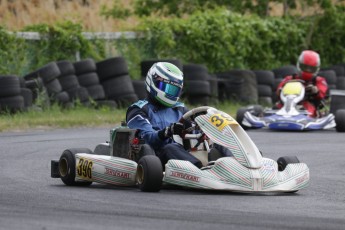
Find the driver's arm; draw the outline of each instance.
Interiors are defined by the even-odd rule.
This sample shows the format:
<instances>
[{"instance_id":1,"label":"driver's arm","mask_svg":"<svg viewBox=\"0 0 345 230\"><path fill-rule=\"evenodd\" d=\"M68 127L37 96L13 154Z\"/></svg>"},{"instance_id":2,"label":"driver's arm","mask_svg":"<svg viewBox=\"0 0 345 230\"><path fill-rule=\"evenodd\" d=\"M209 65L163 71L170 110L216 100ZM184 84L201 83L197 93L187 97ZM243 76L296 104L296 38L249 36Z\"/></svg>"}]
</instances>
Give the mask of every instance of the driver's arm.
<instances>
[{"instance_id":1,"label":"driver's arm","mask_svg":"<svg viewBox=\"0 0 345 230\"><path fill-rule=\"evenodd\" d=\"M322 77L317 77L316 80L315 85L318 89L318 93L315 96L315 98L321 100L326 97L327 89L328 91L328 86L326 80Z\"/></svg>"},{"instance_id":2,"label":"driver's arm","mask_svg":"<svg viewBox=\"0 0 345 230\"><path fill-rule=\"evenodd\" d=\"M155 130L150 122L150 120L147 114L140 108L134 105L128 108L126 116L126 121L129 128L138 130L138 135L145 140L145 144L146 143L157 149L163 146L167 143L169 143L169 139L163 140L158 136L158 134L159 130Z\"/></svg>"}]
</instances>

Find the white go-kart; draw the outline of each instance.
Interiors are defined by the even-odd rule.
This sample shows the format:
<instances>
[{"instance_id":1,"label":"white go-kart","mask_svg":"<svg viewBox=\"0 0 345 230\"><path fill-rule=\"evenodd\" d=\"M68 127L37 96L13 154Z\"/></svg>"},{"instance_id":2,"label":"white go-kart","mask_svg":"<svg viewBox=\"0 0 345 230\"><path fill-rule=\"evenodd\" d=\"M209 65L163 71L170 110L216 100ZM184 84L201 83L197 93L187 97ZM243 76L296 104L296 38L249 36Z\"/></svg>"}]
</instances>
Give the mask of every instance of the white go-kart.
<instances>
[{"instance_id":1,"label":"white go-kart","mask_svg":"<svg viewBox=\"0 0 345 230\"><path fill-rule=\"evenodd\" d=\"M59 160L52 160L51 177L60 178L67 185L89 185L93 182L123 186L138 186L142 191L155 192L159 191L164 184L170 184L194 189L213 190L222 190L238 192L295 192L308 186L310 177L308 166L304 163L300 163L296 156L290 156L280 157L277 161L263 157L260 151L240 125L229 115L212 107L203 106L194 109L186 113L180 122L188 121L193 125L182 138L177 136L174 137L177 142L188 143L191 154L195 156L203 163L204 167L200 169L188 161L178 160L169 160L165 166L165 172L160 161L151 148L136 137L135 132L124 125L110 131L110 141L97 145L94 151L85 148L75 149L68 149L63 152ZM229 149L234 157L216 157L214 146L215 143ZM214 159L210 161L211 152Z\"/></svg>"}]
</instances>

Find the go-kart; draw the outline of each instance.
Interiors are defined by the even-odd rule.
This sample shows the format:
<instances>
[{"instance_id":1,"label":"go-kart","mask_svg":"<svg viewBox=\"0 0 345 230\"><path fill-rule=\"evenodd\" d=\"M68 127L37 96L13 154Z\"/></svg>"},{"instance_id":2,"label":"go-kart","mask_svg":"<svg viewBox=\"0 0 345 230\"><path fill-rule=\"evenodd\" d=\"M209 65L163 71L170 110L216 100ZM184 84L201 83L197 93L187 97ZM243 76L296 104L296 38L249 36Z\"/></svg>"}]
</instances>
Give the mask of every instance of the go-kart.
<instances>
[{"instance_id":1,"label":"go-kart","mask_svg":"<svg viewBox=\"0 0 345 230\"><path fill-rule=\"evenodd\" d=\"M187 122L192 124L182 136L174 136L175 140L189 146L190 153L202 161L204 167L199 169L189 161L177 160L169 160L165 166L164 173L161 162L149 146L143 143L135 137L135 131L124 126L111 130L110 141L96 146L94 152L87 149L69 149L64 151L59 160L52 160L51 177L56 178L61 178L66 185L89 185L94 182L124 186L132 186L137 184L142 191L159 191L163 183L197 189L216 190L224 190L240 192L295 192L308 186L309 182L309 169L305 163L300 163L296 156L281 157L276 161L264 157L242 127L229 115L212 107L202 106L191 110L184 115L180 122ZM214 143L227 148L232 152L233 157L217 157L210 162L210 153L215 152Z\"/></svg>"},{"instance_id":2,"label":"go-kart","mask_svg":"<svg viewBox=\"0 0 345 230\"><path fill-rule=\"evenodd\" d=\"M283 106L279 109L264 109L259 105L253 105L241 108L237 111L236 118L237 122L245 129L249 129L268 128L274 130L291 130L295 131L306 130L319 130L336 128L337 131L341 132L345 132L345 110L343 109L338 110L335 114L323 111L319 117L311 117L307 110L304 109L301 103L305 96L305 88L300 80L291 80L285 84L281 91L280 96Z\"/></svg>"}]
</instances>

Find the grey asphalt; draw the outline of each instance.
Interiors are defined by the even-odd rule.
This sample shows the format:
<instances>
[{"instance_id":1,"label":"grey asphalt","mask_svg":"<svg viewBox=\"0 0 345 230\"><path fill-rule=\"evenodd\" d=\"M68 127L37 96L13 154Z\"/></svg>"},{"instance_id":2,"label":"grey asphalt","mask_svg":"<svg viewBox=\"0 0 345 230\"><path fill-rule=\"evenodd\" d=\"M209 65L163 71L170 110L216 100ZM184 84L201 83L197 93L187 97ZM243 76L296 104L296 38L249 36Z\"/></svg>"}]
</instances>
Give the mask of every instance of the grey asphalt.
<instances>
[{"instance_id":1,"label":"grey asphalt","mask_svg":"<svg viewBox=\"0 0 345 230\"><path fill-rule=\"evenodd\" d=\"M79 129L63 129L46 131L10 132L0 133L0 229L123 229L264 229L345 229L345 134L333 131L307 132L278 132L259 130L248 132L265 157L275 159L284 155L297 155L301 161L307 163L310 169L311 182L309 187L294 194L246 194L223 192L209 192L166 187L158 193L142 193L135 187L123 188L94 184L86 188L64 186L60 179L50 178L50 159L58 159L64 149L76 147L86 147L92 150L99 143L108 140L109 128L81 128Z\"/></svg>"}]
</instances>

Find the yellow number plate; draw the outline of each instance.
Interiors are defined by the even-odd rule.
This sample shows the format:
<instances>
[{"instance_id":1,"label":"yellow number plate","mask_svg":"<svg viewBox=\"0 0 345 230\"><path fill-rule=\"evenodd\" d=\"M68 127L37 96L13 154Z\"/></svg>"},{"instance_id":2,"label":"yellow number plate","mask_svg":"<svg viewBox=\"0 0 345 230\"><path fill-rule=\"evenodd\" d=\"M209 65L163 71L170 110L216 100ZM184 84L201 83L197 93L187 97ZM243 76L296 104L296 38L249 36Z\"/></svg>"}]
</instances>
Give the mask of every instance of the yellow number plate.
<instances>
[{"instance_id":1,"label":"yellow number plate","mask_svg":"<svg viewBox=\"0 0 345 230\"><path fill-rule=\"evenodd\" d=\"M226 114L215 114L210 117L210 122L215 126L221 131L223 130L225 126L233 124L239 124L234 119Z\"/></svg>"},{"instance_id":2,"label":"yellow number plate","mask_svg":"<svg viewBox=\"0 0 345 230\"><path fill-rule=\"evenodd\" d=\"M77 164L77 174L81 179L85 179L88 180L92 179L92 170L93 162L91 160L83 158L80 158Z\"/></svg>"}]
</instances>

